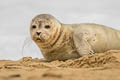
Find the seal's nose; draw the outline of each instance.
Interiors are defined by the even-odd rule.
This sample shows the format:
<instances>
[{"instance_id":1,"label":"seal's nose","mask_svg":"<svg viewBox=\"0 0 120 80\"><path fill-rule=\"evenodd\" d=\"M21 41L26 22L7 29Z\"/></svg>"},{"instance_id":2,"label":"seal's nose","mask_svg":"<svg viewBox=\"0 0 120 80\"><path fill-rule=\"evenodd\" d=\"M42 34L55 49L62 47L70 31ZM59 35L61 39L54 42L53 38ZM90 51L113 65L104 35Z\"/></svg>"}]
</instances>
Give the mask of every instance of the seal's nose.
<instances>
[{"instance_id":1,"label":"seal's nose","mask_svg":"<svg viewBox=\"0 0 120 80\"><path fill-rule=\"evenodd\" d=\"M37 35L40 35L41 32L36 32Z\"/></svg>"}]
</instances>

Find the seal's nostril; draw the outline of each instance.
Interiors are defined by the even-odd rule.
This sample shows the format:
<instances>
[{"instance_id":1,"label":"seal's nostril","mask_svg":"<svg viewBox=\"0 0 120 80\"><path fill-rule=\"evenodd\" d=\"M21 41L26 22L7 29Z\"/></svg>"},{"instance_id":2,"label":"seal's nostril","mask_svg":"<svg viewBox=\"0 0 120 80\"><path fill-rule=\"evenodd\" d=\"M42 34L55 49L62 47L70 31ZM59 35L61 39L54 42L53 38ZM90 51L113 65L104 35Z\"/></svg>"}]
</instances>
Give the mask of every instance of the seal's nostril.
<instances>
[{"instance_id":1,"label":"seal's nostril","mask_svg":"<svg viewBox=\"0 0 120 80\"><path fill-rule=\"evenodd\" d=\"M36 32L38 36L39 35L40 35L41 32Z\"/></svg>"}]
</instances>

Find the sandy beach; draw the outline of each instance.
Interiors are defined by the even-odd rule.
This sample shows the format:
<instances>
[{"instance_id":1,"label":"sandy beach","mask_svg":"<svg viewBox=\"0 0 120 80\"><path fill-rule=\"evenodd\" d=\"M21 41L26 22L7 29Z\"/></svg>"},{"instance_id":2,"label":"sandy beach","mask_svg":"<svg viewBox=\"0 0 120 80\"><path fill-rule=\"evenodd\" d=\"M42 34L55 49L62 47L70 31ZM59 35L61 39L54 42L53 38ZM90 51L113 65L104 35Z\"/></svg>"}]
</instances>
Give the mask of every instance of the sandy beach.
<instances>
[{"instance_id":1,"label":"sandy beach","mask_svg":"<svg viewBox=\"0 0 120 80\"><path fill-rule=\"evenodd\" d=\"M0 80L120 80L120 51L115 50L111 50L104 53L102 53L91 55L86 56L73 60L59 61L45 62L38 58L32 59L32 57L25 57L17 61L5 60L0 60Z\"/></svg>"}]
</instances>

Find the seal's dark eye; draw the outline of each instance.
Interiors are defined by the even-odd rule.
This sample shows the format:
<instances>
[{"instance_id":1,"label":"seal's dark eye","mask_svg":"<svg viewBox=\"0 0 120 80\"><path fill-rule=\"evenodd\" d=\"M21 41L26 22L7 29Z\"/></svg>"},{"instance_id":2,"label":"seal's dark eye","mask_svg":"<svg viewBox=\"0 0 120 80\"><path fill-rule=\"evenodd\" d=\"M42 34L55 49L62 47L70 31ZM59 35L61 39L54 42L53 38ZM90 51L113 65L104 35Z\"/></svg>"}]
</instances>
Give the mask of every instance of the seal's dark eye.
<instances>
[{"instance_id":1,"label":"seal's dark eye","mask_svg":"<svg viewBox=\"0 0 120 80\"><path fill-rule=\"evenodd\" d=\"M35 29L37 27L34 25L33 24L32 29Z\"/></svg>"},{"instance_id":2,"label":"seal's dark eye","mask_svg":"<svg viewBox=\"0 0 120 80\"><path fill-rule=\"evenodd\" d=\"M48 29L51 27L48 25L46 25L45 28Z\"/></svg>"}]
</instances>

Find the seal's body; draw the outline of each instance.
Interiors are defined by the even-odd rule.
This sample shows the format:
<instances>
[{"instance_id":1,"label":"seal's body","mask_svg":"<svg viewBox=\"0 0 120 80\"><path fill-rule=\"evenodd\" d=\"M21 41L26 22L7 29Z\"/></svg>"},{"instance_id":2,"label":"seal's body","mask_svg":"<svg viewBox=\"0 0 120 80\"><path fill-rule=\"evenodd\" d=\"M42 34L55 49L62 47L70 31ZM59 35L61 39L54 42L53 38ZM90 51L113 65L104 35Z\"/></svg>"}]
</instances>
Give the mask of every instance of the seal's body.
<instances>
[{"instance_id":1,"label":"seal's body","mask_svg":"<svg viewBox=\"0 0 120 80\"><path fill-rule=\"evenodd\" d=\"M38 46L40 49L43 55L47 61L58 60L62 60L79 58L81 56L91 54L104 52L108 50L120 50L120 31L107 27L103 25L86 23L82 24L63 24L61 23L56 19L52 16L48 14L40 14L33 19L31 23L31 27L30 29L32 38Z\"/></svg>"}]
</instances>

